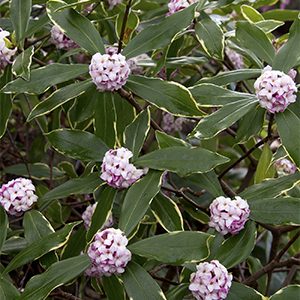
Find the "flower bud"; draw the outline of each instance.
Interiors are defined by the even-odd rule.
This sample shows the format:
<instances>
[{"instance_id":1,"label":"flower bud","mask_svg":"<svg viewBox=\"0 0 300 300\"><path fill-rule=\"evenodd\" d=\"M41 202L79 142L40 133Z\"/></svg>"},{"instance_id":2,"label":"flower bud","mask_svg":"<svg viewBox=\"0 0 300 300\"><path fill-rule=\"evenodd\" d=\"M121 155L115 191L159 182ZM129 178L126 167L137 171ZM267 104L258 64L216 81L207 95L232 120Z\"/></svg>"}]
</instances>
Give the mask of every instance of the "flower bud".
<instances>
[{"instance_id":1,"label":"flower bud","mask_svg":"<svg viewBox=\"0 0 300 300\"><path fill-rule=\"evenodd\" d=\"M192 4L197 2L199 0L170 0L168 4L168 10L169 8L168 16L173 14L181 10L186 8Z\"/></svg>"},{"instance_id":2,"label":"flower bud","mask_svg":"<svg viewBox=\"0 0 300 300\"><path fill-rule=\"evenodd\" d=\"M121 0L107 0L107 1L109 5L109 9L111 9L115 6L121 3L123 1Z\"/></svg>"},{"instance_id":3,"label":"flower bud","mask_svg":"<svg viewBox=\"0 0 300 300\"><path fill-rule=\"evenodd\" d=\"M24 212L30 209L34 202L36 202L38 198L35 194L35 188L30 179L20 178L12 180L5 184L3 184L0 190L0 203L4 208L10 215L20 216Z\"/></svg>"},{"instance_id":4,"label":"flower bud","mask_svg":"<svg viewBox=\"0 0 300 300\"><path fill-rule=\"evenodd\" d=\"M243 69L244 67L244 63L243 59L241 55L235 51L229 48L227 48L226 51L226 53L229 59L232 63L236 70L237 69Z\"/></svg>"},{"instance_id":5,"label":"flower bud","mask_svg":"<svg viewBox=\"0 0 300 300\"><path fill-rule=\"evenodd\" d=\"M90 245L87 252L92 264L86 271L86 275L93 277L110 276L114 274L118 275L124 272L126 266L131 259L131 252L126 248L128 241L125 235L120 229L109 228L102 231L98 231L95 236L93 241Z\"/></svg>"},{"instance_id":6,"label":"flower bud","mask_svg":"<svg viewBox=\"0 0 300 300\"><path fill-rule=\"evenodd\" d=\"M86 229L87 230L88 230L91 224L92 218L93 215L97 206L98 202L95 203L90 205L89 205L83 213L82 216L83 222L84 220L84 225ZM113 224L113 218L111 212L107 220L101 229L104 229L112 226Z\"/></svg>"},{"instance_id":7,"label":"flower bud","mask_svg":"<svg viewBox=\"0 0 300 300\"><path fill-rule=\"evenodd\" d=\"M209 208L210 208L211 217L210 218L209 226L215 228L219 232L224 235L228 234L226 233L236 234L243 229L246 222L250 214L250 211L248 203L240 197L236 195L235 200L221 196L215 199L211 204Z\"/></svg>"},{"instance_id":8,"label":"flower bud","mask_svg":"<svg viewBox=\"0 0 300 300\"><path fill-rule=\"evenodd\" d=\"M293 174L295 173L297 169L296 165L292 163L289 159L283 158L276 160L274 164L276 170L279 176L281 176Z\"/></svg>"},{"instance_id":9,"label":"flower bud","mask_svg":"<svg viewBox=\"0 0 300 300\"><path fill-rule=\"evenodd\" d=\"M127 188L140 178L141 176L145 174L145 170L137 169L134 165L129 162L129 160L133 155L131 151L123 147L116 149L111 149L105 153L105 154L101 168L102 168L102 173L100 177L105 181L111 186L118 189Z\"/></svg>"},{"instance_id":10,"label":"flower bud","mask_svg":"<svg viewBox=\"0 0 300 300\"><path fill-rule=\"evenodd\" d=\"M11 60L12 58L15 54L17 50L17 48L11 49L9 48L8 44L10 44L9 40L7 39L10 34L8 31L2 30L0 27L0 71L5 69L5 68L7 65L12 63Z\"/></svg>"},{"instance_id":11,"label":"flower bud","mask_svg":"<svg viewBox=\"0 0 300 300\"><path fill-rule=\"evenodd\" d=\"M257 79L254 85L255 90L261 106L269 111L269 112L274 113L283 112L288 106L290 104L296 101L296 96L297 88L295 83L292 78L288 75L280 71L273 70L269 65L268 67L264 68L262 75Z\"/></svg>"},{"instance_id":12,"label":"flower bud","mask_svg":"<svg viewBox=\"0 0 300 300\"><path fill-rule=\"evenodd\" d=\"M54 25L51 30L51 36L53 44L55 44L58 49L70 50L73 49L78 48L78 46L74 41L69 38L62 32L58 26Z\"/></svg>"},{"instance_id":13,"label":"flower bud","mask_svg":"<svg viewBox=\"0 0 300 300\"><path fill-rule=\"evenodd\" d=\"M197 271L191 274L190 281L189 289L197 300L211 300L215 299L217 300L226 299L227 296L232 283L232 275L228 273L227 269L217 260L212 260L211 262L207 262L201 263L197 266Z\"/></svg>"}]
</instances>

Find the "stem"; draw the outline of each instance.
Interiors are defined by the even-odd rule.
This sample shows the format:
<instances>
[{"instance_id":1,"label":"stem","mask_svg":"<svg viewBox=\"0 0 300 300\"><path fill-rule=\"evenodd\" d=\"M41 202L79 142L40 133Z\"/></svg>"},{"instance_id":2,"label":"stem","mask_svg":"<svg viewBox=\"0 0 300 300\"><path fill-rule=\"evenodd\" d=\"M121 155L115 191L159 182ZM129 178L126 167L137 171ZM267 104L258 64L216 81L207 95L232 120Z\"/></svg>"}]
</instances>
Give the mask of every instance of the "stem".
<instances>
[{"instance_id":1,"label":"stem","mask_svg":"<svg viewBox=\"0 0 300 300\"><path fill-rule=\"evenodd\" d=\"M121 30L119 41L118 48L118 53L120 53L122 49L124 36L126 28L128 17L131 5L132 0L128 0L126 7L124 16L122 25Z\"/></svg>"}]
</instances>

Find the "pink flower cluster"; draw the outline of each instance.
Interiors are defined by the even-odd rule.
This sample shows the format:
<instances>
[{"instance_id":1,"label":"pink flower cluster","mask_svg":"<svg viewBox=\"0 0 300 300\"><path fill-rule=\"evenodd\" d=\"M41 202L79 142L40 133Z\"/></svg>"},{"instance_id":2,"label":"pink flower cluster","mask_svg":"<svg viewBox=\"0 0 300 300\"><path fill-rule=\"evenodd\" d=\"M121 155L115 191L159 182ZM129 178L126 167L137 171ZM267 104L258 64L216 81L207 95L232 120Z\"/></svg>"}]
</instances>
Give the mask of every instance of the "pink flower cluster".
<instances>
[{"instance_id":1,"label":"pink flower cluster","mask_svg":"<svg viewBox=\"0 0 300 300\"><path fill-rule=\"evenodd\" d=\"M243 229L245 224L249 217L250 211L248 203L240 197L238 196L235 197L235 200L221 196L215 199L211 204L209 208L210 208L211 217L210 218L209 226L215 228L219 232L224 235L228 234L226 233L236 234Z\"/></svg>"},{"instance_id":2,"label":"pink flower cluster","mask_svg":"<svg viewBox=\"0 0 300 300\"><path fill-rule=\"evenodd\" d=\"M130 68L128 63L125 57L121 54L113 53L116 51L113 51L114 47L109 47L106 51L107 53L103 55L99 53L94 54L91 61L89 68L89 72L93 80L97 87L101 91L114 91L120 89L126 82L130 73Z\"/></svg>"},{"instance_id":3,"label":"pink flower cluster","mask_svg":"<svg viewBox=\"0 0 300 300\"><path fill-rule=\"evenodd\" d=\"M197 271L191 274L190 281L189 289L197 300L217 300L226 299L228 293L232 283L232 275L228 273L227 269L217 260L212 260L211 262L207 262L201 263L197 266Z\"/></svg>"},{"instance_id":4,"label":"pink flower cluster","mask_svg":"<svg viewBox=\"0 0 300 300\"><path fill-rule=\"evenodd\" d=\"M89 205L83 213L82 216L82 220L83 218L85 228L88 230L91 224L92 218L93 215L97 206L98 202L95 203L90 205ZM112 226L113 224L113 218L111 212L107 220L101 229L107 228Z\"/></svg>"},{"instance_id":5,"label":"pink flower cluster","mask_svg":"<svg viewBox=\"0 0 300 300\"><path fill-rule=\"evenodd\" d=\"M105 181L111 186L118 189L127 188L140 178L141 176L145 174L145 171L141 169L137 169L133 164L128 161L133 155L131 151L123 147L116 149L111 149L107 151L103 159L102 167L102 173L100 177Z\"/></svg>"},{"instance_id":6,"label":"pink flower cluster","mask_svg":"<svg viewBox=\"0 0 300 300\"><path fill-rule=\"evenodd\" d=\"M11 34L7 31L3 30L0 28L0 70L3 70L7 65L11 63L11 60L13 56L14 56L17 50L17 48L11 49L7 47L7 43L9 43L9 40L8 42L7 37Z\"/></svg>"},{"instance_id":7,"label":"pink flower cluster","mask_svg":"<svg viewBox=\"0 0 300 300\"><path fill-rule=\"evenodd\" d=\"M227 50L226 48L226 53L228 57L232 63L234 65L235 69L243 69L244 67L244 62L242 56L240 54L233 50L228 48Z\"/></svg>"},{"instance_id":8,"label":"pink flower cluster","mask_svg":"<svg viewBox=\"0 0 300 300\"><path fill-rule=\"evenodd\" d=\"M93 277L110 276L113 274L120 274L124 272L127 264L131 259L131 252L126 248L128 241L125 235L120 229L109 228L102 231L98 231L95 236L93 241L90 245L87 252L92 264L86 271L86 275Z\"/></svg>"},{"instance_id":9,"label":"pink flower cluster","mask_svg":"<svg viewBox=\"0 0 300 300\"><path fill-rule=\"evenodd\" d=\"M162 129L168 133L171 133L176 131L178 132L182 130L182 127L186 119L181 117L175 119L175 117L171 114L164 112L163 111L162 124L161 122Z\"/></svg>"},{"instance_id":10,"label":"pink flower cluster","mask_svg":"<svg viewBox=\"0 0 300 300\"><path fill-rule=\"evenodd\" d=\"M283 158L282 158L275 161L274 165L279 176L281 176L293 174L295 173L297 169L296 165L292 163L289 159Z\"/></svg>"},{"instance_id":11,"label":"pink flower cluster","mask_svg":"<svg viewBox=\"0 0 300 300\"><path fill-rule=\"evenodd\" d=\"M38 198L35 194L35 187L30 179L20 178L12 180L5 184L3 184L0 190L0 203L4 208L10 215L19 216L24 212L30 209L32 205L36 202Z\"/></svg>"},{"instance_id":12,"label":"pink flower cluster","mask_svg":"<svg viewBox=\"0 0 300 300\"><path fill-rule=\"evenodd\" d=\"M53 44L55 44L58 49L70 50L73 49L78 48L78 45L72 40L65 35L58 26L54 25L51 29L51 36Z\"/></svg>"},{"instance_id":13,"label":"pink flower cluster","mask_svg":"<svg viewBox=\"0 0 300 300\"><path fill-rule=\"evenodd\" d=\"M271 66L267 66L263 71L262 75L257 79L254 85L255 91L258 98L262 107L267 109L269 112L274 113L282 112L286 109L288 105L296 101L296 96L297 88L295 83L292 78L288 75L280 71L272 70Z\"/></svg>"},{"instance_id":14,"label":"pink flower cluster","mask_svg":"<svg viewBox=\"0 0 300 300\"><path fill-rule=\"evenodd\" d=\"M186 8L192 4L197 2L199 0L170 0L168 4L168 7L169 11L167 15L171 15L181 10Z\"/></svg>"}]
</instances>

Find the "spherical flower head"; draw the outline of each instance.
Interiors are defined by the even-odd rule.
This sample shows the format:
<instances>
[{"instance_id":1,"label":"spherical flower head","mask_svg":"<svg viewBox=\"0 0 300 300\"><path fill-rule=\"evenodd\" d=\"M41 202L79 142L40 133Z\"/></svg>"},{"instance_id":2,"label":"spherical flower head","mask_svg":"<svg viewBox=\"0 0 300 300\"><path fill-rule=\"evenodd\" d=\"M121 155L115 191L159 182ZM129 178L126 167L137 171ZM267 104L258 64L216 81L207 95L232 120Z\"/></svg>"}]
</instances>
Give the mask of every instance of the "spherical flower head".
<instances>
[{"instance_id":1,"label":"spherical flower head","mask_svg":"<svg viewBox=\"0 0 300 300\"><path fill-rule=\"evenodd\" d=\"M111 9L115 6L121 3L123 1L121 0L107 0L107 1L109 5L109 9Z\"/></svg>"},{"instance_id":2,"label":"spherical flower head","mask_svg":"<svg viewBox=\"0 0 300 300\"><path fill-rule=\"evenodd\" d=\"M8 31L2 30L0 27L0 70L4 70L7 65L12 63L12 57L16 54L17 48L11 49L8 46L10 43L8 39L8 38L10 34Z\"/></svg>"},{"instance_id":3,"label":"spherical flower head","mask_svg":"<svg viewBox=\"0 0 300 300\"><path fill-rule=\"evenodd\" d=\"M82 216L83 222L84 220L84 225L86 229L87 230L88 230L91 224L92 218L93 215L97 206L98 202L95 203L90 205L89 205L83 213ZM113 224L113 218L111 212L107 220L101 229L104 229L112 226Z\"/></svg>"},{"instance_id":4,"label":"spherical flower head","mask_svg":"<svg viewBox=\"0 0 300 300\"><path fill-rule=\"evenodd\" d=\"M296 165L292 163L289 159L283 158L276 160L274 164L276 170L279 176L283 176L293 174L295 173L297 169Z\"/></svg>"},{"instance_id":5,"label":"spherical flower head","mask_svg":"<svg viewBox=\"0 0 300 300\"><path fill-rule=\"evenodd\" d=\"M65 35L58 26L54 25L51 29L51 36L53 44L55 44L58 49L70 50L73 49L78 48L78 45L72 40Z\"/></svg>"},{"instance_id":6,"label":"spherical flower head","mask_svg":"<svg viewBox=\"0 0 300 300\"><path fill-rule=\"evenodd\" d=\"M107 182L107 184L115 188L120 189L127 188L140 178L146 171L141 169L137 169L133 164L128 161L133 155L131 151L123 147L116 149L111 149L106 152L103 160L101 168L102 173L100 178Z\"/></svg>"},{"instance_id":7,"label":"spherical flower head","mask_svg":"<svg viewBox=\"0 0 300 300\"><path fill-rule=\"evenodd\" d=\"M101 91L114 91L120 89L124 85L125 85L127 80L130 73L130 69L125 57L121 54L114 53L112 54L103 54L97 53L93 55L89 68L89 72L91 76L93 81L97 87Z\"/></svg>"},{"instance_id":8,"label":"spherical flower head","mask_svg":"<svg viewBox=\"0 0 300 300\"><path fill-rule=\"evenodd\" d=\"M201 263L197 266L197 271L191 274L190 281L189 289L197 300L217 300L226 299L227 296L232 283L232 275L228 273L227 269L217 260L212 260L211 262L207 262Z\"/></svg>"},{"instance_id":9,"label":"spherical flower head","mask_svg":"<svg viewBox=\"0 0 300 300\"><path fill-rule=\"evenodd\" d=\"M18 178L13 180L12 180L7 183L2 185L0 189L0 203L7 212L11 215L16 216L20 216L24 212L30 209L32 205L36 202L38 198L35 194L35 188L30 179L22 178Z\"/></svg>"},{"instance_id":10,"label":"spherical flower head","mask_svg":"<svg viewBox=\"0 0 300 300\"><path fill-rule=\"evenodd\" d=\"M197 2L199 0L170 0L168 4L168 10L169 8L168 16L173 14L181 10L186 8L192 4Z\"/></svg>"},{"instance_id":11,"label":"spherical flower head","mask_svg":"<svg viewBox=\"0 0 300 300\"><path fill-rule=\"evenodd\" d=\"M235 69L243 69L244 67L244 62L242 56L240 54L233 50L228 48L227 50L226 48L226 53L228 57L232 63L234 65Z\"/></svg>"},{"instance_id":12,"label":"spherical flower head","mask_svg":"<svg viewBox=\"0 0 300 300\"><path fill-rule=\"evenodd\" d=\"M114 274L118 275L124 272L126 266L131 259L131 252L126 248L128 241L126 237L120 229L109 228L97 232L92 243L90 245L88 249L87 253L91 261L91 265L86 271L87 276L95 277L110 276Z\"/></svg>"},{"instance_id":13,"label":"spherical flower head","mask_svg":"<svg viewBox=\"0 0 300 300\"><path fill-rule=\"evenodd\" d=\"M245 224L249 217L250 211L248 203L240 197L238 196L235 197L235 200L221 196L215 199L211 204L209 208L210 208L211 217L210 218L209 226L215 228L219 232L224 235L228 234L226 233L236 234L243 229Z\"/></svg>"},{"instance_id":14,"label":"spherical flower head","mask_svg":"<svg viewBox=\"0 0 300 300\"><path fill-rule=\"evenodd\" d=\"M292 78L288 75L280 71L273 70L269 65L268 67L264 68L262 75L257 79L254 85L255 90L261 106L269 111L269 112L274 113L283 112L288 106L290 104L296 101L296 97L297 89L296 85Z\"/></svg>"}]
</instances>

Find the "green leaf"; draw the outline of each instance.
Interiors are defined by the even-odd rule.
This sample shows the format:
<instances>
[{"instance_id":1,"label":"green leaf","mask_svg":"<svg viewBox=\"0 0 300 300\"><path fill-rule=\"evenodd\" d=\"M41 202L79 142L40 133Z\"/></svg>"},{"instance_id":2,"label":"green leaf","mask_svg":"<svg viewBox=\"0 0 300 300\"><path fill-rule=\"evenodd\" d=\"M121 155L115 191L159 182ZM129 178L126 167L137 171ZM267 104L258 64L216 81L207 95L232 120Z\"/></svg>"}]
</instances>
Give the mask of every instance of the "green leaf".
<instances>
[{"instance_id":1,"label":"green leaf","mask_svg":"<svg viewBox=\"0 0 300 300\"><path fill-rule=\"evenodd\" d=\"M289 190L294 186L300 181L300 174L298 171L297 173L290 175L285 176L274 179L270 179L266 180L259 184L253 185L244 190L240 195L243 198L249 201L249 200L253 200L262 198L275 197Z\"/></svg>"},{"instance_id":2,"label":"green leaf","mask_svg":"<svg viewBox=\"0 0 300 300\"><path fill-rule=\"evenodd\" d=\"M6 274L19 267L20 267L29 262L39 258L45 254L51 251L59 248L63 246L68 240L72 230L80 222L76 222L65 225L65 227L53 233L43 237L35 241L29 245L23 250L16 255L10 262L6 268L3 273Z\"/></svg>"},{"instance_id":3,"label":"green leaf","mask_svg":"<svg viewBox=\"0 0 300 300\"><path fill-rule=\"evenodd\" d=\"M257 10L250 6L246 5L242 5L241 8L241 12L243 16L247 21L255 23L264 20L264 18Z\"/></svg>"},{"instance_id":4,"label":"green leaf","mask_svg":"<svg viewBox=\"0 0 300 300\"><path fill-rule=\"evenodd\" d=\"M115 299L122 300L126 300L125 292L122 284L117 276L113 275L109 277L102 276L102 285L108 300L117 300Z\"/></svg>"},{"instance_id":5,"label":"green leaf","mask_svg":"<svg viewBox=\"0 0 300 300\"><path fill-rule=\"evenodd\" d=\"M221 27L216 24L208 15L201 11L199 22L196 23L195 28L195 33L197 38L205 51L210 57L215 58L219 60L223 60L224 56L224 45L225 39Z\"/></svg>"},{"instance_id":6,"label":"green leaf","mask_svg":"<svg viewBox=\"0 0 300 300\"><path fill-rule=\"evenodd\" d=\"M268 224L281 225L283 224L300 225L300 216L299 212L300 198L284 197L278 198L264 198L252 199L249 203L251 214L250 218L257 222Z\"/></svg>"},{"instance_id":7,"label":"green leaf","mask_svg":"<svg viewBox=\"0 0 300 300\"><path fill-rule=\"evenodd\" d=\"M45 299L49 295L51 291L58 287L67 283L78 276L88 268L90 264L90 260L87 255L81 255L76 257L70 258L53 264L43 273L32 277L26 285L24 292L20 295L20 300L33 300L31 299L40 300Z\"/></svg>"},{"instance_id":8,"label":"green leaf","mask_svg":"<svg viewBox=\"0 0 300 300\"><path fill-rule=\"evenodd\" d=\"M276 114L275 118L277 123L279 134L284 147L292 159L299 168L300 166L300 130L292 130L292 128L300 128L300 118L293 112L288 108L285 112Z\"/></svg>"},{"instance_id":9,"label":"green leaf","mask_svg":"<svg viewBox=\"0 0 300 300\"><path fill-rule=\"evenodd\" d=\"M99 95L96 102L95 107L94 121L95 135L103 140L109 147L114 148L116 141L117 134L116 121L117 123L116 104L114 94L110 92L100 93L96 91Z\"/></svg>"},{"instance_id":10,"label":"green leaf","mask_svg":"<svg viewBox=\"0 0 300 300\"><path fill-rule=\"evenodd\" d=\"M102 39L99 33L92 23L85 17L72 8L67 8L63 10L57 10L67 4L63 1L57 0L52 0L47 2L47 12L49 17L53 23L61 28L69 38L73 40L80 46L85 49L91 54L99 52L101 53L105 53L105 49L103 44Z\"/></svg>"},{"instance_id":11,"label":"green leaf","mask_svg":"<svg viewBox=\"0 0 300 300\"><path fill-rule=\"evenodd\" d=\"M51 174L50 167L49 166L43 163L26 164L30 172L30 176L29 176L28 171L25 164L21 163L4 168L4 172L8 174L12 174L27 177L30 177L37 180L45 180L50 179L51 175L52 175L52 180L63 178L62 177L66 174L54 166L52 169L52 173Z\"/></svg>"},{"instance_id":12,"label":"green leaf","mask_svg":"<svg viewBox=\"0 0 300 300\"><path fill-rule=\"evenodd\" d=\"M158 143L160 149L174 146L191 147L191 145L190 145L181 139L174 137L163 132L157 131L155 131L155 136Z\"/></svg>"},{"instance_id":13,"label":"green leaf","mask_svg":"<svg viewBox=\"0 0 300 300\"><path fill-rule=\"evenodd\" d=\"M187 8L162 20L159 24L149 26L140 32L137 36L133 38L123 50L122 54L129 58L142 54L154 49L159 49L171 44L176 34L178 33L190 25L194 17L194 13L196 4L190 6Z\"/></svg>"},{"instance_id":14,"label":"green leaf","mask_svg":"<svg viewBox=\"0 0 300 300\"><path fill-rule=\"evenodd\" d=\"M290 285L278 291L268 299L272 300L283 300L292 299L296 299L299 297L300 289L300 285Z\"/></svg>"},{"instance_id":15,"label":"green leaf","mask_svg":"<svg viewBox=\"0 0 300 300\"><path fill-rule=\"evenodd\" d=\"M231 236L227 239L219 246L214 258L218 260L228 269L233 267L246 260L252 251L255 245L257 233L255 223L249 220L246 224L244 229L236 235Z\"/></svg>"},{"instance_id":16,"label":"green leaf","mask_svg":"<svg viewBox=\"0 0 300 300\"><path fill-rule=\"evenodd\" d=\"M263 266L260 260L260 259L257 258L252 256L249 256L247 259L247 266L248 264L250 274L252 275L261 269L263 269ZM265 275L257 279L258 286L257 290L261 292L264 292L266 288L267 284L267 275Z\"/></svg>"},{"instance_id":17,"label":"green leaf","mask_svg":"<svg viewBox=\"0 0 300 300\"><path fill-rule=\"evenodd\" d=\"M209 246L212 236L203 232L189 231L181 231L177 232L174 232L158 235L141 240L128 246L128 249L135 254L164 263L179 265L186 263L197 262L201 261L207 258L209 254Z\"/></svg>"},{"instance_id":18,"label":"green leaf","mask_svg":"<svg viewBox=\"0 0 300 300\"><path fill-rule=\"evenodd\" d=\"M210 83L215 85L216 86L226 85L233 82L239 82L241 81L250 79L255 78L261 75L261 69L238 69L240 70L236 70L221 72L216 75L212 77L205 77L199 80L197 83ZM192 94L194 93L191 90Z\"/></svg>"},{"instance_id":19,"label":"green leaf","mask_svg":"<svg viewBox=\"0 0 300 300\"><path fill-rule=\"evenodd\" d=\"M269 145L266 143L263 148L256 170L254 178L254 183L257 184L261 182L266 178L267 178L268 170L271 163L273 154L271 150Z\"/></svg>"},{"instance_id":20,"label":"green leaf","mask_svg":"<svg viewBox=\"0 0 300 300\"><path fill-rule=\"evenodd\" d=\"M3 277L0 277L0 299L4 300L8 300L17 299L20 294L20 293L18 290L10 281Z\"/></svg>"},{"instance_id":21,"label":"green leaf","mask_svg":"<svg viewBox=\"0 0 300 300\"><path fill-rule=\"evenodd\" d=\"M89 229L87 233L87 240L90 241L96 233L96 232L102 228L109 216L112 209L114 200L116 196L117 190L110 187L107 187L103 190L98 192L97 190L95 193L95 199L98 203L92 217L91 224Z\"/></svg>"},{"instance_id":22,"label":"green leaf","mask_svg":"<svg viewBox=\"0 0 300 300\"><path fill-rule=\"evenodd\" d=\"M190 285L187 283L182 283L170 289L169 290L166 295L167 299L170 300L181 300L185 298L183 297L189 293L188 287Z\"/></svg>"},{"instance_id":23,"label":"green leaf","mask_svg":"<svg viewBox=\"0 0 300 300\"><path fill-rule=\"evenodd\" d=\"M0 233L1 231L0 240L0 253L1 255L1 250L5 242L7 234L8 224L8 218L6 213L3 207L0 204ZM1 292L0 294L1 296Z\"/></svg>"},{"instance_id":24,"label":"green leaf","mask_svg":"<svg viewBox=\"0 0 300 300\"><path fill-rule=\"evenodd\" d=\"M46 134L46 136L53 147L59 152L65 155L73 158L82 160L87 161L101 161L105 153L109 148L104 144L102 140L95 135L91 133L79 130L65 129L58 129Z\"/></svg>"},{"instance_id":25,"label":"green leaf","mask_svg":"<svg viewBox=\"0 0 300 300\"><path fill-rule=\"evenodd\" d=\"M131 262L127 265L125 273L122 276L122 280L123 280L126 291L128 295L131 300L139 300L143 299L152 300L167 300L161 289L154 279L148 274L146 270L139 265L133 262Z\"/></svg>"},{"instance_id":26,"label":"green leaf","mask_svg":"<svg viewBox=\"0 0 300 300\"><path fill-rule=\"evenodd\" d=\"M273 9L263 13L263 17L266 19L272 19L282 21L293 21L297 19L299 15L299 10L293 10L283 9L285 10L277 9Z\"/></svg>"},{"instance_id":27,"label":"green leaf","mask_svg":"<svg viewBox=\"0 0 300 300\"><path fill-rule=\"evenodd\" d=\"M162 172L150 171L147 175L130 187L127 192L123 203L120 217L119 222L119 228L124 231L126 236L129 236L130 234L138 224L145 214L148 209L150 204L152 200L159 191L161 183Z\"/></svg>"},{"instance_id":28,"label":"green leaf","mask_svg":"<svg viewBox=\"0 0 300 300\"><path fill-rule=\"evenodd\" d=\"M57 90L52 94L44 100L36 105L32 110L29 115L27 119L28 122L32 120L37 117L47 114L62 105L66 103L72 99L84 93L87 89L93 85L92 81L90 79L80 82L76 82Z\"/></svg>"},{"instance_id":29,"label":"green leaf","mask_svg":"<svg viewBox=\"0 0 300 300\"><path fill-rule=\"evenodd\" d=\"M178 116L199 116L204 114L198 108L196 103L188 89L178 83L174 82L169 82L156 78L152 78L140 76L130 76L127 82L126 86L135 94L154 105L161 109Z\"/></svg>"},{"instance_id":30,"label":"green leaf","mask_svg":"<svg viewBox=\"0 0 300 300\"><path fill-rule=\"evenodd\" d=\"M26 212L23 219L23 225L25 236L26 241L30 244L37 240L41 239L46 236L50 234L55 232L48 220L43 216L43 214L38 211L34 210L33 210Z\"/></svg>"},{"instance_id":31,"label":"green leaf","mask_svg":"<svg viewBox=\"0 0 300 300\"><path fill-rule=\"evenodd\" d=\"M25 37L24 35L27 29L29 23L30 13L31 15L32 1L30 0L11 0L10 9L10 13L11 19L16 36L17 43L18 42L20 42Z\"/></svg>"},{"instance_id":32,"label":"green leaf","mask_svg":"<svg viewBox=\"0 0 300 300\"><path fill-rule=\"evenodd\" d=\"M29 82L21 78L18 78L8 83L2 90L2 92L7 93L17 93L40 94L44 92L52 86L69 80L88 72L88 65L80 64L76 64L72 65L68 64L61 64L55 63L31 71L31 76Z\"/></svg>"},{"instance_id":33,"label":"green leaf","mask_svg":"<svg viewBox=\"0 0 300 300\"><path fill-rule=\"evenodd\" d=\"M32 61L32 57L34 53L34 48L35 47L31 46L18 55L14 61L12 66L12 70L13 74L17 77L21 77L26 80L29 80L30 78L30 68Z\"/></svg>"},{"instance_id":34,"label":"green leaf","mask_svg":"<svg viewBox=\"0 0 300 300\"><path fill-rule=\"evenodd\" d=\"M6 130L8 121L11 114L12 108L12 103L11 96L3 93L4 92L0 91L0 139L4 134ZM10 67L6 67L4 73L0 78L0 89L2 89L4 85L10 81L12 76Z\"/></svg>"},{"instance_id":35,"label":"green leaf","mask_svg":"<svg viewBox=\"0 0 300 300\"><path fill-rule=\"evenodd\" d=\"M240 283L234 282L232 282L232 286L231 287L228 295L226 299L227 300L265 300L266 298L258 292L255 290L247 286Z\"/></svg>"},{"instance_id":36,"label":"green leaf","mask_svg":"<svg viewBox=\"0 0 300 300\"><path fill-rule=\"evenodd\" d=\"M195 173L203 173L211 170L218 165L228 162L228 158L225 157L202 148L189 148L181 147L175 146L177 147L170 147L162 149L156 150L138 158L135 163L140 166L164 171L167 170L184 175Z\"/></svg>"},{"instance_id":37,"label":"green leaf","mask_svg":"<svg viewBox=\"0 0 300 300\"><path fill-rule=\"evenodd\" d=\"M147 109L141 112L134 120L131 124L126 127L124 134L124 146L133 152L133 156L132 160L134 161L138 156L141 150L148 133L150 128L150 111L148 107Z\"/></svg>"},{"instance_id":38,"label":"green leaf","mask_svg":"<svg viewBox=\"0 0 300 300\"><path fill-rule=\"evenodd\" d=\"M152 201L150 205L152 211L158 221L163 228L168 232L184 230L183 223L183 219L180 211L178 207L174 201L170 198L160 193L152 200Z\"/></svg>"},{"instance_id":39,"label":"green leaf","mask_svg":"<svg viewBox=\"0 0 300 300\"><path fill-rule=\"evenodd\" d=\"M73 194L86 194L91 193L98 187L103 183L100 178L99 174L95 172L88 175L88 176L71 179L64 183L52 189L48 192L39 200L43 202L48 202L51 200L63 198Z\"/></svg>"},{"instance_id":40,"label":"green leaf","mask_svg":"<svg viewBox=\"0 0 300 300\"><path fill-rule=\"evenodd\" d=\"M280 21L272 20L265 20L255 23L256 27L257 26L261 29L266 33L270 33L279 27L284 25L284 22Z\"/></svg>"},{"instance_id":41,"label":"green leaf","mask_svg":"<svg viewBox=\"0 0 300 300\"><path fill-rule=\"evenodd\" d=\"M299 16L294 22L290 29L290 31L289 38L287 42L279 51L276 55L274 61L273 65L273 69L278 70L280 70L286 73L288 73L290 69L297 65L297 61L299 60L300 56L298 49L300 48L300 21Z\"/></svg>"},{"instance_id":42,"label":"green leaf","mask_svg":"<svg viewBox=\"0 0 300 300\"><path fill-rule=\"evenodd\" d=\"M190 136L200 139L207 139L215 136L220 132L234 124L234 123L240 119L256 106L258 101L255 97L251 99L247 98L242 100L241 100L230 103L224 106L217 111L208 116L203 118L194 129Z\"/></svg>"},{"instance_id":43,"label":"green leaf","mask_svg":"<svg viewBox=\"0 0 300 300\"><path fill-rule=\"evenodd\" d=\"M235 102L248 99L250 101L256 98L250 94L237 92L226 89L210 83L203 83L197 85L190 88L189 89L197 103L202 106L221 106Z\"/></svg>"},{"instance_id":44,"label":"green leaf","mask_svg":"<svg viewBox=\"0 0 300 300\"><path fill-rule=\"evenodd\" d=\"M271 65L275 56L275 51L273 46L271 42L268 38L266 34L258 27L254 24L244 21L237 22L236 35L237 38L243 47L252 51L257 57Z\"/></svg>"},{"instance_id":45,"label":"green leaf","mask_svg":"<svg viewBox=\"0 0 300 300\"><path fill-rule=\"evenodd\" d=\"M14 237L11 238L6 240L5 243L2 248L2 252L5 253L17 252L22 250L28 246L28 244L24 238L14 236Z\"/></svg>"}]
</instances>

